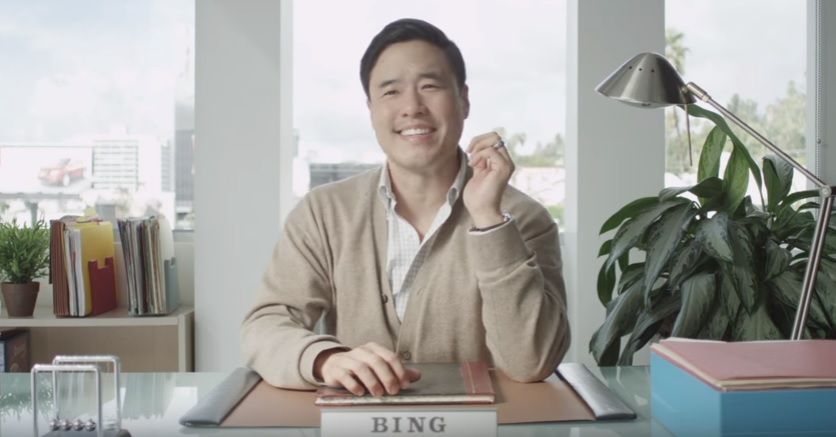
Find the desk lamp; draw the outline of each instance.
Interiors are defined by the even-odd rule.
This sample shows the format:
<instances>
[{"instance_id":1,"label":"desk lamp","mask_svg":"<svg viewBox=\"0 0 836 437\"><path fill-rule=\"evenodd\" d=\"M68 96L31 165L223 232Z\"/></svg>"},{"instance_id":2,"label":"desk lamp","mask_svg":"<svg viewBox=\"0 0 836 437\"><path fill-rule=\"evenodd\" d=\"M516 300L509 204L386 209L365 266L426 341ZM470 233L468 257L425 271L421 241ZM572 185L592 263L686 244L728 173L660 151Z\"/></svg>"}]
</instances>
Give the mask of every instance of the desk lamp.
<instances>
[{"instance_id":1,"label":"desk lamp","mask_svg":"<svg viewBox=\"0 0 836 437\"><path fill-rule=\"evenodd\" d=\"M605 79L595 90L602 95L637 107L650 108L694 104L697 98L709 104L802 174L816 186L820 194L821 206L812 241L810 253L803 280L803 284L796 312L790 340L801 339L805 327L823 248L833 201L833 188L824 182L731 112L717 102L704 90L692 82L685 84L676 70L666 58L657 53L639 53L627 61Z\"/></svg>"}]
</instances>

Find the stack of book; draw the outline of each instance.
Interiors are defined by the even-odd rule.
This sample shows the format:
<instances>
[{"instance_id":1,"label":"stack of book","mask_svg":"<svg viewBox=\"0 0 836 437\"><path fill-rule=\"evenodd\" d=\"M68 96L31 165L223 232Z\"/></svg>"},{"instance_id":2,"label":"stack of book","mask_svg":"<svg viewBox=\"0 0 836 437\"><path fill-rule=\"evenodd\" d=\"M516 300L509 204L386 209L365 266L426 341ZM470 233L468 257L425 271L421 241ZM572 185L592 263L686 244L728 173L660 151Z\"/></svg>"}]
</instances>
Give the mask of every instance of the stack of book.
<instances>
[{"instance_id":1,"label":"stack of book","mask_svg":"<svg viewBox=\"0 0 836 437\"><path fill-rule=\"evenodd\" d=\"M119 233L124 257L129 314L134 315L163 315L174 311L179 305L179 287L177 269L174 251L172 232L167 220L161 217L146 217L118 220Z\"/></svg>"},{"instance_id":2,"label":"stack of book","mask_svg":"<svg viewBox=\"0 0 836 437\"><path fill-rule=\"evenodd\" d=\"M728 343L719 341L691 340L673 338L661 341L651 347L651 404L653 417L676 435L761 435L765 433L775 433L785 435L821 435L836 431L836 415L832 413L836 398L836 340L761 341Z\"/></svg>"},{"instance_id":3,"label":"stack of book","mask_svg":"<svg viewBox=\"0 0 836 437\"><path fill-rule=\"evenodd\" d=\"M97 315L116 308L116 276L114 264L114 246L113 227L111 223L92 217L85 218L73 216L65 216L58 220L51 220L50 263L50 279L53 285L53 303L54 315L62 317L68 316L77 317Z\"/></svg>"}]
</instances>

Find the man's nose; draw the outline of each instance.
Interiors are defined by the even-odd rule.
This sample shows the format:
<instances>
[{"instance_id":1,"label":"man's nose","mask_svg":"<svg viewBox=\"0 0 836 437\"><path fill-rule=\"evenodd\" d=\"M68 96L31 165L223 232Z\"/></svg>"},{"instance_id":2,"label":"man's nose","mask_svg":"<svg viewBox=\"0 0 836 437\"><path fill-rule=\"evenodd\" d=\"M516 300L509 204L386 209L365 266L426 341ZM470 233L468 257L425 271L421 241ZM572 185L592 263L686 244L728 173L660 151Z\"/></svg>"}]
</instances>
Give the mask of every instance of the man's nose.
<instances>
[{"instance_id":1,"label":"man's nose","mask_svg":"<svg viewBox=\"0 0 836 437\"><path fill-rule=\"evenodd\" d=\"M418 91L419 90L411 89L404 92L404 98L403 103L402 116L407 117L426 114L426 108L423 97Z\"/></svg>"}]
</instances>

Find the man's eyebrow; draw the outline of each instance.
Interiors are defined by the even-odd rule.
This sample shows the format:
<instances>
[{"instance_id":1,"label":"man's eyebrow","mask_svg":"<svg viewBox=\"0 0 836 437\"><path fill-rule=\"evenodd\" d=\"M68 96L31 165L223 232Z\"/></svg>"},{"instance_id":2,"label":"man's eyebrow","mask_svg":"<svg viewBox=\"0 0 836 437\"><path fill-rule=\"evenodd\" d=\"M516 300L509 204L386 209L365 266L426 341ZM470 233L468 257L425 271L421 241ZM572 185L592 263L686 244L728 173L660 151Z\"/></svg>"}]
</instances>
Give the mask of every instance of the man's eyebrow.
<instances>
[{"instance_id":1,"label":"man's eyebrow","mask_svg":"<svg viewBox=\"0 0 836 437\"><path fill-rule=\"evenodd\" d=\"M397 83L401 81L398 79L389 79L381 82L377 85L377 88L384 88Z\"/></svg>"},{"instance_id":2,"label":"man's eyebrow","mask_svg":"<svg viewBox=\"0 0 836 437\"><path fill-rule=\"evenodd\" d=\"M429 79L444 82L444 76L441 72L437 71L429 71L427 72L421 73L418 75L419 79ZM389 79L381 82L377 84L377 88L382 89L394 84L400 83L402 81L399 79Z\"/></svg>"}]
</instances>

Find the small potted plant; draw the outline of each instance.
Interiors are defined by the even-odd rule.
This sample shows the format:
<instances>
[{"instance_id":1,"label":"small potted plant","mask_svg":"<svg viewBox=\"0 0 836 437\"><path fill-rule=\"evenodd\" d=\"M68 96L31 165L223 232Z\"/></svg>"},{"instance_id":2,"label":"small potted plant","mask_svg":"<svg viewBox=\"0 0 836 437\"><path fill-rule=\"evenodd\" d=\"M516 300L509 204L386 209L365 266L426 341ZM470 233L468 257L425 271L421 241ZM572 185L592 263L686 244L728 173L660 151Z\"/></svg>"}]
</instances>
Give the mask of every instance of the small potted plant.
<instances>
[{"instance_id":1,"label":"small potted plant","mask_svg":"<svg viewBox=\"0 0 836 437\"><path fill-rule=\"evenodd\" d=\"M32 316L40 284L34 280L46 274L49 262L50 231L42 219L30 226L18 226L17 220L0 224L0 278L2 282L0 286L9 317L27 317Z\"/></svg>"}]
</instances>

